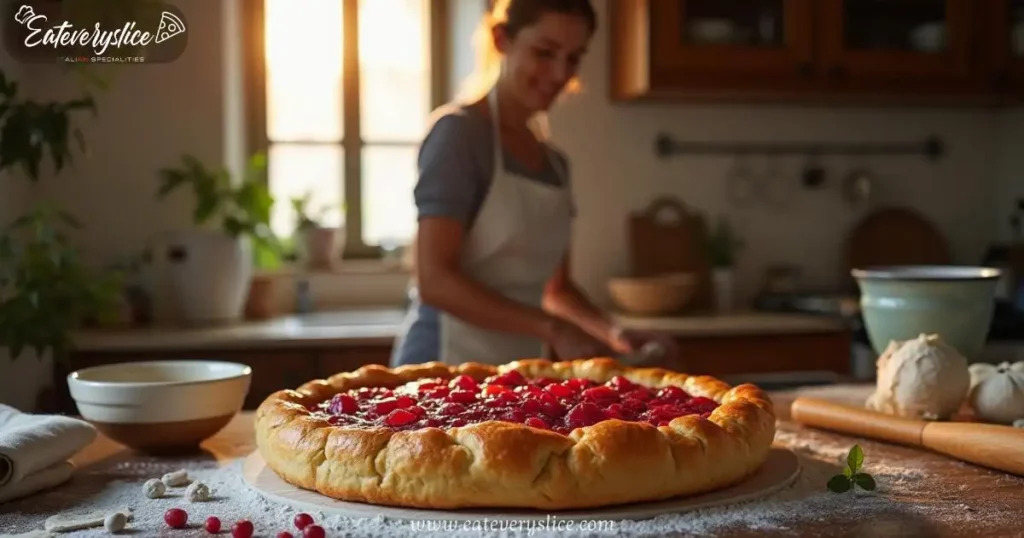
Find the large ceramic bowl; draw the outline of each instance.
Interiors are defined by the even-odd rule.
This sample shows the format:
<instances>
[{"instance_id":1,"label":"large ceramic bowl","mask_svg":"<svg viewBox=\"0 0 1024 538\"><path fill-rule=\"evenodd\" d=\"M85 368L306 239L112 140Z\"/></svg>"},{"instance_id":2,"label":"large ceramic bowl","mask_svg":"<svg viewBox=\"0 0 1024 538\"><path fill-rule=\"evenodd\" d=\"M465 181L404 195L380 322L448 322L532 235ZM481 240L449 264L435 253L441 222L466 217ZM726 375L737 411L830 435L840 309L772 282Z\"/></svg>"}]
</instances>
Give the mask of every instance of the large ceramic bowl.
<instances>
[{"instance_id":1,"label":"large ceramic bowl","mask_svg":"<svg viewBox=\"0 0 1024 538\"><path fill-rule=\"evenodd\" d=\"M881 354L892 340L910 340L921 334L937 334L971 361L978 356L985 344L994 311L996 286L1001 273L998 269L982 267L938 266L895 266L858 269L851 271L861 290L861 309L867 333L875 351Z\"/></svg>"},{"instance_id":2,"label":"large ceramic bowl","mask_svg":"<svg viewBox=\"0 0 1024 538\"><path fill-rule=\"evenodd\" d=\"M251 370L247 365L228 362L199 360L153 361L112 364L88 368L71 373L68 377L69 389L81 416L110 438L133 449L150 453L169 453L196 450L200 442L221 430L241 409L250 386Z\"/></svg>"}]
</instances>

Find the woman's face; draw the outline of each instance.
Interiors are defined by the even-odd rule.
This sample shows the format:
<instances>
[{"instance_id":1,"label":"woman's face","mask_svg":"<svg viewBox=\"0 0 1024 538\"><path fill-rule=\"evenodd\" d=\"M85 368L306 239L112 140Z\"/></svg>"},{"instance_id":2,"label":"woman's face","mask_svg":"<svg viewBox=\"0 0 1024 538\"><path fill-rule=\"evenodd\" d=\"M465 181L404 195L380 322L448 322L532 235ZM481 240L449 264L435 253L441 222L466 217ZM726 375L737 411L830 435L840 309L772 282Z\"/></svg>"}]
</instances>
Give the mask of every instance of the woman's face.
<instances>
[{"instance_id":1,"label":"woman's face","mask_svg":"<svg viewBox=\"0 0 1024 538\"><path fill-rule=\"evenodd\" d=\"M504 82L522 106L533 112L547 110L576 75L590 37L590 29L585 19L577 15L549 12L542 15L534 24L520 29L513 39L509 39L501 26L497 28L495 38L498 50L505 55L505 70L502 75Z\"/></svg>"}]
</instances>

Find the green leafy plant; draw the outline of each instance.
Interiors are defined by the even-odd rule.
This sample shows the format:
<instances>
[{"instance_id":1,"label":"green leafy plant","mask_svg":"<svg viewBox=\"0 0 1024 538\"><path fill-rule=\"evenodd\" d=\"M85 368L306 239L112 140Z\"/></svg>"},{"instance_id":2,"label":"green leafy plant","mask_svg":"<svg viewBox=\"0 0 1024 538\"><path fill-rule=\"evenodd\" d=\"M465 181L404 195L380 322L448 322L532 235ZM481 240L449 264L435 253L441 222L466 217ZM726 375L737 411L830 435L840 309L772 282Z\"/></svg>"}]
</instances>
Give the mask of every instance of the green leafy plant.
<instances>
[{"instance_id":1,"label":"green leafy plant","mask_svg":"<svg viewBox=\"0 0 1024 538\"><path fill-rule=\"evenodd\" d=\"M857 487L869 491L875 490L876 486L874 478L870 475L860 471L864 460L864 455L860 445L854 445L848 454L847 459L847 465L842 474L833 476L827 483L827 488L831 491L838 493L843 493L851 490Z\"/></svg>"},{"instance_id":2,"label":"green leafy plant","mask_svg":"<svg viewBox=\"0 0 1024 538\"><path fill-rule=\"evenodd\" d=\"M292 209L295 214L295 227L297 232L301 232L313 228L319 228L324 227L323 221L331 212L335 208L328 204L325 204L314 210L310 211L312 193L308 192L300 197L294 197L290 200ZM343 212L344 204L339 209Z\"/></svg>"},{"instance_id":3,"label":"green leafy plant","mask_svg":"<svg viewBox=\"0 0 1024 538\"><path fill-rule=\"evenodd\" d=\"M241 181L234 182L229 171L223 168L215 169L208 167L192 155L182 155L180 166L163 168L158 173L160 182L156 198L162 199L181 188L189 188L196 199L192 214L194 224L202 226L214 223L226 234L235 238L247 237L253 241L255 260L258 267L270 268L279 264L284 251L282 243L274 234L270 226L271 212L274 202L265 179L267 160L265 154L257 153L250 158Z\"/></svg>"},{"instance_id":4,"label":"green leafy plant","mask_svg":"<svg viewBox=\"0 0 1024 538\"><path fill-rule=\"evenodd\" d=\"M11 359L17 359L26 348L33 349L39 357L50 350L54 359L66 365L73 344L71 334L89 320L105 321L113 311L121 286L121 272L92 270L81 260L80 252L71 244L69 232L80 228L79 221L69 214L49 206L41 206L33 212L17 219L0 237L0 344L8 348Z\"/></svg>"},{"instance_id":5,"label":"green leafy plant","mask_svg":"<svg viewBox=\"0 0 1024 538\"><path fill-rule=\"evenodd\" d=\"M45 154L49 152L56 174L72 162L72 138L81 152L87 150L83 134L79 128L72 126L72 116L76 111L91 110L95 114L95 102L90 95L64 102L41 103L20 97L18 82L11 80L0 69L0 149L0 171L18 168L35 184L40 178Z\"/></svg>"},{"instance_id":6,"label":"green leafy plant","mask_svg":"<svg viewBox=\"0 0 1024 538\"><path fill-rule=\"evenodd\" d=\"M736 260L736 254L745 244L725 217L718 219L713 227L708 228L703 239L703 245L709 262L713 267L720 268L734 267Z\"/></svg>"},{"instance_id":7,"label":"green leafy plant","mask_svg":"<svg viewBox=\"0 0 1024 538\"><path fill-rule=\"evenodd\" d=\"M73 344L72 332L91 320L104 320L112 312L119 292L119 271L92 270L71 242L71 232L81 228L79 220L69 213L42 203L35 210L0 228L0 347L7 348L12 361L18 359L25 349L33 349L40 358L50 351L56 361L66 365ZM18 85L0 69L0 179L7 180L6 176L22 174L32 183L39 182L48 154L56 175L72 164L74 147L84 153L87 149L83 134L73 123L77 113L90 110L95 114L95 103L90 95L70 100L43 103L21 98Z\"/></svg>"}]
</instances>

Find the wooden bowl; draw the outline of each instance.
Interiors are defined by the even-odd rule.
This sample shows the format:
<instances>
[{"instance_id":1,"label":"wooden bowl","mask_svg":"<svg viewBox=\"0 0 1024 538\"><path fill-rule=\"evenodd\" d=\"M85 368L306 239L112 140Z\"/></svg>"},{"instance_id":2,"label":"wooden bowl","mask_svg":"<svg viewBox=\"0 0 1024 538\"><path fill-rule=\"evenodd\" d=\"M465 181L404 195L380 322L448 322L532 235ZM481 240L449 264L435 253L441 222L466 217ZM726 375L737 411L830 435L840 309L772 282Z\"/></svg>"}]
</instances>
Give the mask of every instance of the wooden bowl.
<instances>
[{"instance_id":1,"label":"wooden bowl","mask_svg":"<svg viewBox=\"0 0 1024 538\"><path fill-rule=\"evenodd\" d=\"M617 277L609 280L608 287L611 298L620 309L629 314L648 316L654 316L674 313L683 309L693 296L696 289L697 279L694 273L672 273L647 277Z\"/></svg>"},{"instance_id":2,"label":"wooden bowl","mask_svg":"<svg viewBox=\"0 0 1024 538\"><path fill-rule=\"evenodd\" d=\"M76 371L68 376L69 388L80 414L106 436L137 451L153 454L173 454L197 451L201 442L221 430L241 409L250 386L252 372L248 365L228 362L199 360L133 362L104 365Z\"/></svg>"}]
</instances>

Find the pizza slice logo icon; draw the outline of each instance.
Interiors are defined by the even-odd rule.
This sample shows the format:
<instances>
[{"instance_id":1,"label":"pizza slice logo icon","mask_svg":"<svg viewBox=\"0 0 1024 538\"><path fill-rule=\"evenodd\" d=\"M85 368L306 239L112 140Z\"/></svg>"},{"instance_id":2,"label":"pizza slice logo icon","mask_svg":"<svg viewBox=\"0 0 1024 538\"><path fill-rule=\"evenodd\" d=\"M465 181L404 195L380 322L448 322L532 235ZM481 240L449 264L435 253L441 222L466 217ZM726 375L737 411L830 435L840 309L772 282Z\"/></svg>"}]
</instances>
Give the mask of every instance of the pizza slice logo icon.
<instances>
[{"instance_id":1,"label":"pizza slice logo icon","mask_svg":"<svg viewBox=\"0 0 1024 538\"><path fill-rule=\"evenodd\" d=\"M166 11L162 13L155 41L158 44L186 31L185 24L174 14Z\"/></svg>"}]
</instances>

